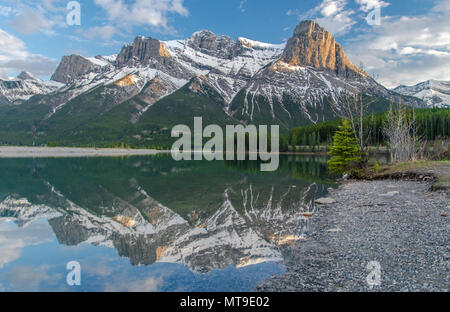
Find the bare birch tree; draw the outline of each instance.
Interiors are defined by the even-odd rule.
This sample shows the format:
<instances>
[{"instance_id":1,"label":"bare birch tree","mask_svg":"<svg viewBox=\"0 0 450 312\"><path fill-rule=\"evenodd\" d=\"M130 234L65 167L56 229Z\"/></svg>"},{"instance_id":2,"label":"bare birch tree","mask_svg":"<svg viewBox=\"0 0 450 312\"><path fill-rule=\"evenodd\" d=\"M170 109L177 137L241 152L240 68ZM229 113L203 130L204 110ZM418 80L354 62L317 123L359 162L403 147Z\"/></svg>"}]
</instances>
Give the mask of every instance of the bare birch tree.
<instances>
[{"instance_id":1,"label":"bare birch tree","mask_svg":"<svg viewBox=\"0 0 450 312\"><path fill-rule=\"evenodd\" d=\"M375 99L366 100L363 95L367 93L367 91L363 83L361 73L358 78L359 86L358 91L346 90L339 95L336 101L332 102L331 106L334 112L334 114L340 118L349 120L356 137L358 139L362 153L366 154L368 151L369 140L371 136L372 130L369 124L366 130L364 127L364 118L369 112L370 105L375 102ZM361 62L359 69L363 72L363 65Z\"/></svg>"},{"instance_id":2,"label":"bare birch tree","mask_svg":"<svg viewBox=\"0 0 450 312\"><path fill-rule=\"evenodd\" d=\"M413 160L417 160L419 157L419 153L423 146L421 137L417 134L415 110L413 108L411 116L408 116L408 111L406 106L400 105L395 111L391 103L387 116L383 130L384 136L386 137L391 156L391 162L401 162Z\"/></svg>"}]
</instances>

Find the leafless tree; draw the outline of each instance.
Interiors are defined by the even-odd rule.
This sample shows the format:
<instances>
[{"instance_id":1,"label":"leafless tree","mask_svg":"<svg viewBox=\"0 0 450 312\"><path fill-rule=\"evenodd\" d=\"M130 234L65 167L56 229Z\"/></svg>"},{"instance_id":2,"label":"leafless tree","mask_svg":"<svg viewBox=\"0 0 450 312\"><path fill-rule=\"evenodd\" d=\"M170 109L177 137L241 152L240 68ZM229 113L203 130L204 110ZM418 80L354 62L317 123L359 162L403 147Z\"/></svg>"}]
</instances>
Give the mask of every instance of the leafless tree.
<instances>
[{"instance_id":1,"label":"leafless tree","mask_svg":"<svg viewBox=\"0 0 450 312\"><path fill-rule=\"evenodd\" d=\"M335 115L343 119L348 119L350 122L355 135L359 142L361 151L364 155L368 150L369 141L372 131L372 127L369 125L366 130L364 127L364 116L368 115L371 104L375 102L375 99L364 99L364 95L367 91L364 85L361 73L358 77L358 89L348 90L342 91L337 98L331 105ZM362 62L359 68L362 74L364 72Z\"/></svg>"},{"instance_id":2,"label":"leafless tree","mask_svg":"<svg viewBox=\"0 0 450 312\"><path fill-rule=\"evenodd\" d=\"M406 106L400 104L398 108L394 110L393 106L391 103L387 116L383 130L383 132L387 140L392 162L401 162L415 160L419 158L421 151L424 147L422 137L417 134L415 110L413 108L411 116L408 116L408 111Z\"/></svg>"}]
</instances>

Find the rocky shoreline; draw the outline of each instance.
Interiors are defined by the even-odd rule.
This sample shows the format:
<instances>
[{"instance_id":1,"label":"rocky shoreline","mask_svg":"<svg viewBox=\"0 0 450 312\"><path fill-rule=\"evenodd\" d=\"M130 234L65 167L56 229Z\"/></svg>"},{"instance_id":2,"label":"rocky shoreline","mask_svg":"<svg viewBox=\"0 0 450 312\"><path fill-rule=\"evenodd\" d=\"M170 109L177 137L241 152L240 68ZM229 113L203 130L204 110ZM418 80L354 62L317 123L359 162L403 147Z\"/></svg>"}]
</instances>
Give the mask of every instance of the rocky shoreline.
<instances>
[{"instance_id":1,"label":"rocky shoreline","mask_svg":"<svg viewBox=\"0 0 450 312\"><path fill-rule=\"evenodd\" d=\"M447 191L431 191L433 181L376 180L377 181L350 181L343 183L338 189L330 191L330 201L320 205L311 219L310 230L307 239L294 246L284 248L290 248L286 262L287 271L284 275L272 277L256 287L258 291L397 291L448 291L449 283L449 221L447 216L450 211L450 199ZM375 279L373 263L379 264L379 286Z\"/></svg>"}]
</instances>

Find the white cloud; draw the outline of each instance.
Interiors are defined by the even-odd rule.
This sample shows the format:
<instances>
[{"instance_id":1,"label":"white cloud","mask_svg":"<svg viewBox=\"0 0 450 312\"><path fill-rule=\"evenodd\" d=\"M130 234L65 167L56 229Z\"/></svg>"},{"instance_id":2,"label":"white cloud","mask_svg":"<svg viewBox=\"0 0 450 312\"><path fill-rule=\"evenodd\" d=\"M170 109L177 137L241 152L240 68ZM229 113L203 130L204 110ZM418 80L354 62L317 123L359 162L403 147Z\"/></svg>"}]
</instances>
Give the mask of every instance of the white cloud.
<instances>
[{"instance_id":1,"label":"white cloud","mask_svg":"<svg viewBox=\"0 0 450 312\"><path fill-rule=\"evenodd\" d=\"M88 265L83 268L83 271L89 274L90 275L95 275L103 277L109 277L113 276L114 272L114 266L112 265L108 265L108 263L104 262L99 262L101 263L97 263L90 265Z\"/></svg>"},{"instance_id":2,"label":"white cloud","mask_svg":"<svg viewBox=\"0 0 450 312\"><path fill-rule=\"evenodd\" d=\"M54 72L57 67L59 63L56 59L52 59L42 55L30 54L26 58L20 59L13 59L6 62L0 63L0 64L4 69L15 73L23 71L27 71L32 73L37 76L44 77L49 77Z\"/></svg>"},{"instance_id":3,"label":"white cloud","mask_svg":"<svg viewBox=\"0 0 450 312\"><path fill-rule=\"evenodd\" d=\"M8 271L2 274L2 277L6 279L10 285L11 290L26 291L39 291L39 285L43 282L49 281L56 278L53 276L49 276L45 268L37 268L26 266L22 266L18 267L15 267Z\"/></svg>"},{"instance_id":4,"label":"white cloud","mask_svg":"<svg viewBox=\"0 0 450 312\"><path fill-rule=\"evenodd\" d=\"M26 70L38 76L50 76L53 72L58 64L58 61L41 55L29 53L24 42L18 38L1 29L0 30L0 66L2 70L2 75L5 76L10 73L14 73Z\"/></svg>"},{"instance_id":5,"label":"white cloud","mask_svg":"<svg viewBox=\"0 0 450 312\"><path fill-rule=\"evenodd\" d=\"M13 14L17 11L15 9L11 7L5 6L0 5L0 16L8 17L9 16L12 14Z\"/></svg>"},{"instance_id":6,"label":"white cloud","mask_svg":"<svg viewBox=\"0 0 450 312\"><path fill-rule=\"evenodd\" d=\"M295 15L300 15L300 11L298 10L289 9L286 13L286 15L290 16Z\"/></svg>"},{"instance_id":7,"label":"white cloud","mask_svg":"<svg viewBox=\"0 0 450 312\"><path fill-rule=\"evenodd\" d=\"M411 17L406 16L400 17L384 17L380 26L371 27L351 40L345 46L350 58L355 62L364 62L368 72L374 74L382 84L388 87L394 87L400 84L412 85L429 79L450 80L450 6L447 1L439 1L434 8L425 14Z\"/></svg>"},{"instance_id":8,"label":"white cloud","mask_svg":"<svg viewBox=\"0 0 450 312\"><path fill-rule=\"evenodd\" d=\"M2 251L0 255L0 269L6 264L19 258L23 247L24 247L24 243L21 241L7 241L6 238L0 237L0 244Z\"/></svg>"},{"instance_id":9,"label":"white cloud","mask_svg":"<svg viewBox=\"0 0 450 312\"><path fill-rule=\"evenodd\" d=\"M50 11L55 12L59 11L62 12L66 12L66 6L68 2L67 0L41 0L42 3L45 8Z\"/></svg>"},{"instance_id":10,"label":"white cloud","mask_svg":"<svg viewBox=\"0 0 450 312\"><path fill-rule=\"evenodd\" d=\"M105 25L107 26L96 26L83 31L83 36L86 38L91 39L100 38L103 40L109 40L115 35L120 34L120 33L115 26L109 25Z\"/></svg>"},{"instance_id":11,"label":"white cloud","mask_svg":"<svg viewBox=\"0 0 450 312\"><path fill-rule=\"evenodd\" d=\"M126 291L127 292L156 292L163 282L159 279L151 277L145 279L139 280L132 280L126 281L122 279L120 283L107 284L105 288L105 292L118 292L118 291L122 292Z\"/></svg>"},{"instance_id":12,"label":"white cloud","mask_svg":"<svg viewBox=\"0 0 450 312\"><path fill-rule=\"evenodd\" d=\"M35 223L23 228L19 228L16 226L0 220L0 250L2 251L0 254L0 269L6 264L11 262L19 258L23 248L27 246L40 244L50 240L54 237L49 226L41 223Z\"/></svg>"},{"instance_id":13,"label":"white cloud","mask_svg":"<svg viewBox=\"0 0 450 312\"><path fill-rule=\"evenodd\" d=\"M54 24L49 20L40 12L38 12L30 8L26 8L19 13L13 20L8 23L9 25L18 31L23 34L31 34L36 33L42 30L50 30Z\"/></svg>"},{"instance_id":14,"label":"white cloud","mask_svg":"<svg viewBox=\"0 0 450 312\"><path fill-rule=\"evenodd\" d=\"M183 6L183 0L137 0L130 4L125 3L123 0L94 0L94 3L102 8L106 11L109 20L114 23L121 26L126 27L138 25L150 26L165 29L169 28L167 16L170 13L178 14L182 16L187 16L189 13L187 9Z\"/></svg>"},{"instance_id":15,"label":"white cloud","mask_svg":"<svg viewBox=\"0 0 450 312\"><path fill-rule=\"evenodd\" d=\"M356 3L360 5L360 9L365 12L367 12L376 8L380 8L389 6L390 4L381 0L355 0Z\"/></svg>"},{"instance_id":16,"label":"white cloud","mask_svg":"<svg viewBox=\"0 0 450 312\"><path fill-rule=\"evenodd\" d=\"M0 62L9 60L12 58L23 58L27 56L26 48L25 43L21 40L1 29L0 30Z\"/></svg>"},{"instance_id":17,"label":"white cloud","mask_svg":"<svg viewBox=\"0 0 450 312\"><path fill-rule=\"evenodd\" d=\"M355 12L347 7L347 0L323 0L319 5L310 10L303 14L296 10L288 10L287 15L298 15L300 20L313 19L330 32L334 35L347 33L355 23L356 23L352 17Z\"/></svg>"},{"instance_id":18,"label":"white cloud","mask_svg":"<svg viewBox=\"0 0 450 312\"><path fill-rule=\"evenodd\" d=\"M326 17L334 16L343 10L346 3L345 1L327 0L326 0L318 7L320 7L320 11L323 16Z\"/></svg>"},{"instance_id":19,"label":"white cloud","mask_svg":"<svg viewBox=\"0 0 450 312\"><path fill-rule=\"evenodd\" d=\"M53 35L57 32L55 30L57 27L62 28L68 27L65 20L67 11L66 8L67 1L63 0L45 0L41 1L29 0L22 0L18 1L10 1L15 3L13 10L0 6L0 16L2 13L8 13L5 16L10 18L4 23L6 24L22 34L34 34L40 32L46 35Z\"/></svg>"},{"instance_id":20,"label":"white cloud","mask_svg":"<svg viewBox=\"0 0 450 312\"><path fill-rule=\"evenodd\" d=\"M353 11L345 11L335 15L326 17L316 18L317 22L331 33L334 35L338 35L347 33L356 22L352 18Z\"/></svg>"},{"instance_id":21,"label":"white cloud","mask_svg":"<svg viewBox=\"0 0 450 312\"><path fill-rule=\"evenodd\" d=\"M342 35L348 33L357 22L355 15L355 11L349 7L349 0L322 0L320 4L305 13L301 13L297 10L288 10L287 15L298 15L300 20L313 19L334 35ZM355 0L354 2L359 6L359 10L366 12L378 8L389 6L390 4L381 0Z\"/></svg>"},{"instance_id":22,"label":"white cloud","mask_svg":"<svg viewBox=\"0 0 450 312\"><path fill-rule=\"evenodd\" d=\"M354 11L346 8L347 2L346 0L325 0L316 8L322 16L316 18L316 21L322 26L334 35L338 34L342 34L348 32L352 26L356 23L352 17Z\"/></svg>"}]
</instances>

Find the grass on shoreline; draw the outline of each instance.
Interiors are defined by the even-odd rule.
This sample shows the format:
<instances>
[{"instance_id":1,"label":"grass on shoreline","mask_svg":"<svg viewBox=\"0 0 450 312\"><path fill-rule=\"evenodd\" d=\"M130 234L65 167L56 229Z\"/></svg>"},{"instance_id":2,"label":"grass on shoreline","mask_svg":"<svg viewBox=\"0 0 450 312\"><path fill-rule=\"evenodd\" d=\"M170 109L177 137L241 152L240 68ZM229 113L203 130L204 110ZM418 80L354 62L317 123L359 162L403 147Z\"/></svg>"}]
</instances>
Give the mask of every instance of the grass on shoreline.
<instances>
[{"instance_id":1,"label":"grass on shoreline","mask_svg":"<svg viewBox=\"0 0 450 312\"><path fill-rule=\"evenodd\" d=\"M374 166L368 167L358 174L357 178L367 180L398 179L408 179L426 181L433 181L432 190L450 190L450 160L443 160L441 161L424 161L406 162L382 165L383 166Z\"/></svg>"}]
</instances>

